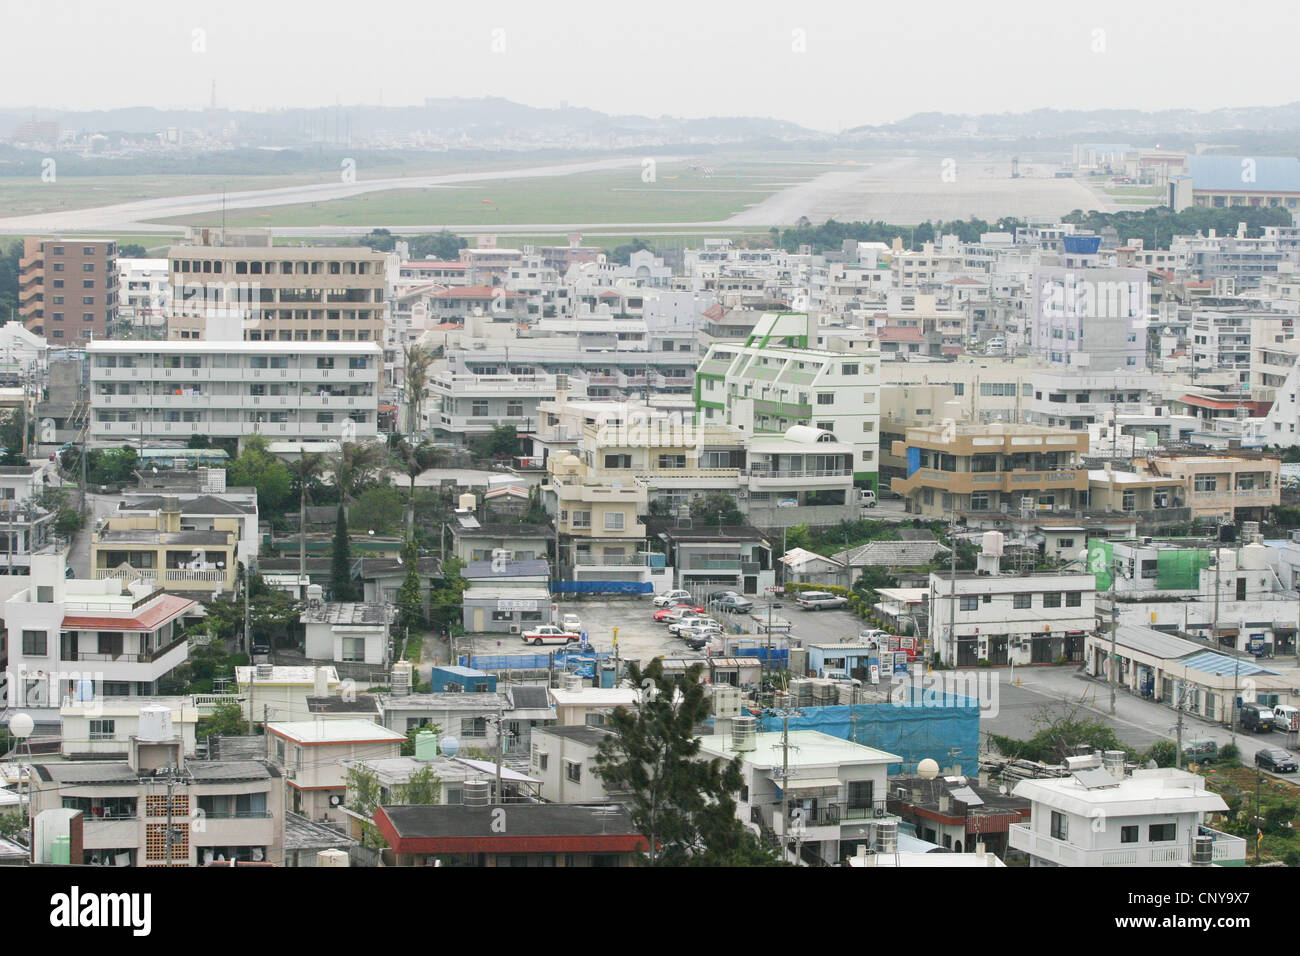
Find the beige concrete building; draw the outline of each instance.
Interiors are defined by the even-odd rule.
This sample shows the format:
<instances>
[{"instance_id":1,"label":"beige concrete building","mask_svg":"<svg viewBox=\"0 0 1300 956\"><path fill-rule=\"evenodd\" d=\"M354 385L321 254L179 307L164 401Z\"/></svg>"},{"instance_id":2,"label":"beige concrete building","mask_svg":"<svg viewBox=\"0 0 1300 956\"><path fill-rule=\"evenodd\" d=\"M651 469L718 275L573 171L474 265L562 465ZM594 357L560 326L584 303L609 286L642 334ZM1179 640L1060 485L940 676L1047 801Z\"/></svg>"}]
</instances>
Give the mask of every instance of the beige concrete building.
<instances>
[{"instance_id":1,"label":"beige concrete building","mask_svg":"<svg viewBox=\"0 0 1300 956\"><path fill-rule=\"evenodd\" d=\"M1088 436L1040 426L1002 424L980 425L950 424L908 429L904 442L894 442L892 454L907 461L908 476L894 480L891 488L907 500L908 512L930 516L946 516L955 511L969 516L1021 512L1027 500L1033 511L1073 510L1079 508L1088 486L1088 472L1078 466L1079 458L1088 451Z\"/></svg>"},{"instance_id":2,"label":"beige concrete building","mask_svg":"<svg viewBox=\"0 0 1300 956\"><path fill-rule=\"evenodd\" d=\"M345 796L347 770L341 761L392 758L400 756L401 745L407 740L406 735L363 719L340 719L325 721L293 721L266 724L267 755L276 766L284 769L286 783L292 794L292 811L315 821L345 823L347 818L341 807Z\"/></svg>"},{"instance_id":3,"label":"beige concrete building","mask_svg":"<svg viewBox=\"0 0 1300 956\"><path fill-rule=\"evenodd\" d=\"M209 331L209 322L238 322L247 341L343 342L360 341L383 343L385 274L385 254L363 247L311 246L271 246L270 233L236 233L204 229L169 250L172 292L168 330L168 339L218 338Z\"/></svg>"},{"instance_id":4,"label":"beige concrete building","mask_svg":"<svg viewBox=\"0 0 1300 956\"><path fill-rule=\"evenodd\" d=\"M1235 519L1262 519L1267 509L1280 504L1280 460L1276 458L1253 458L1222 456L1188 456L1151 459L1150 467L1153 474L1178 479L1183 487L1183 497L1194 518L1223 516Z\"/></svg>"},{"instance_id":5,"label":"beige concrete building","mask_svg":"<svg viewBox=\"0 0 1300 956\"><path fill-rule=\"evenodd\" d=\"M559 563L562 578L572 575L571 580L649 580L646 565L646 527L638 519L648 509L646 488L634 481L612 480L573 454L549 458L548 510L553 514L560 544Z\"/></svg>"},{"instance_id":6,"label":"beige concrete building","mask_svg":"<svg viewBox=\"0 0 1300 956\"><path fill-rule=\"evenodd\" d=\"M42 762L32 765L32 809L35 820L35 857L37 863L58 861L56 841L63 836L69 837L72 864L111 866L198 866L225 861L283 864L284 792L278 769L260 760L186 762L182 737L175 735L169 719L155 718L128 740L126 760Z\"/></svg>"},{"instance_id":7,"label":"beige concrete building","mask_svg":"<svg viewBox=\"0 0 1300 956\"><path fill-rule=\"evenodd\" d=\"M91 534L91 565L95 579L113 577L128 580L143 579L164 590L183 594L229 592L235 591L238 546L242 519L237 516L211 518L205 522L205 529L183 523L179 498L164 498L159 511L149 515L106 518Z\"/></svg>"},{"instance_id":8,"label":"beige concrete building","mask_svg":"<svg viewBox=\"0 0 1300 956\"><path fill-rule=\"evenodd\" d=\"M1138 472L1113 470L1108 462L1106 468L1089 470L1088 475L1089 506L1092 510L1135 513L1186 507L1185 484L1180 478Z\"/></svg>"}]
</instances>

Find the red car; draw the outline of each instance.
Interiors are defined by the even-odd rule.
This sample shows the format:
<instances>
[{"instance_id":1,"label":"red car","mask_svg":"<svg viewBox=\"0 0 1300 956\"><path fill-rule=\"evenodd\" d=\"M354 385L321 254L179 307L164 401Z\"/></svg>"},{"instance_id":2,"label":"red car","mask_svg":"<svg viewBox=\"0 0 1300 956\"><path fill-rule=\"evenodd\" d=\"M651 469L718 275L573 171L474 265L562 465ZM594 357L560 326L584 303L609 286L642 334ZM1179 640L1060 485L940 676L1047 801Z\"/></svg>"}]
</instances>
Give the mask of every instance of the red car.
<instances>
[{"instance_id":1,"label":"red car","mask_svg":"<svg viewBox=\"0 0 1300 956\"><path fill-rule=\"evenodd\" d=\"M668 620L670 615L678 613L684 610L688 610L703 614L704 610L703 607L690 604L680 604L659 610L654 613L654 621L662 623Z\"/></svg>"}]
</instances>

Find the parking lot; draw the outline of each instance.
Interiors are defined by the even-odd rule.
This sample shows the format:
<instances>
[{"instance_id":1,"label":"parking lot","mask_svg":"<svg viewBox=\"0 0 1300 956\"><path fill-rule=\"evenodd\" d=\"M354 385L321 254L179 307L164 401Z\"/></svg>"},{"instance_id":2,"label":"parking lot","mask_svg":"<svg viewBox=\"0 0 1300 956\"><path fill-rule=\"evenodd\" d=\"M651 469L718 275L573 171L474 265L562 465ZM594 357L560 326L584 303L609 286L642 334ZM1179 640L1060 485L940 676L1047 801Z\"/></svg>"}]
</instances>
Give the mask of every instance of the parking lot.
<instances>
[{"instance_id":1,"label":"parking lot","mask_svg":"<svg viewBox=\"0 0 1300 956\"><path fill-rule=\"evenodd\" d=\"M704 652L690 650L683 641L669 634L666 624L654 622L652 614L655 609L649 595L642 597L559 601L559 614L573 613L579 617L589 641L597 651L613 651L614 628L618 628L620 658L647 661L658 656L681 658L704 658ZM771 612L774 620L784 618L794 625L793 634L806 644L834 642L854 638L865 625L857 616L843 610L803 611L787 601L776 601ZM521 654L560 649L558 644L535 648L525 644L519 635L469 635L458 641L458 652L478 655L499 654ZM713 615L730 632L736 624L753 633L748 615L718 613ZM753 609L761 620L766 620L768 604L760 598Z\"/></svg>"}]
</instances>

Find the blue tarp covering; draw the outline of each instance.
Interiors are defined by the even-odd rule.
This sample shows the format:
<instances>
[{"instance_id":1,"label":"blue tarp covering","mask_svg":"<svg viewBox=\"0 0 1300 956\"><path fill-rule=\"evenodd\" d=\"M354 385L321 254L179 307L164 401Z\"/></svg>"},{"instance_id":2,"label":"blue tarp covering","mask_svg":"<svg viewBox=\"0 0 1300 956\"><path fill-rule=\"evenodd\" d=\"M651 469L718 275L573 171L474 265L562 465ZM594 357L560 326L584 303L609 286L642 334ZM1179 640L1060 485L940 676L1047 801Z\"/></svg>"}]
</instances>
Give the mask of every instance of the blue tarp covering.
<instances>
[{"instance_id":1,"label":"blue tarp covering","mask_svg":"<svg viewBox=\"0 0 1300 956\"><path fill-rule=\"evenodd\" d=\"M904 765L890 764L890 774L913 771L918 761L928 757L936 760L942 768L956 762L974 774L978 763L979 735L979 712L977 704L969 703L952 706L906 705L890 703L800 708L803 716L790 716L789 723L790 730L813 730L901 756ZM759 718L759 731L781 731L781 717L768 716ZM958 748L961 752L950 757L951 748Z\"/></svg>"},{"instance_id":2,"label":"blue tarp covering","mask_svg":"<svg viewBox=\"0 0 1300 956\"><path fill-rule=\"evenodd\" d=\"M651 594L654 590L654 585L650 582L586 581L551 581L551 589L552 593L580 593Z\"/></svg>"},{"instance_id":3,"label":"blue tarp covering","mask_svg":"<svg viewBox=\"0 0 1300 956\"><path fill-rule=\"evenodd\" d=\"M737 646L728 657L750 657L765 660L769 651L765 646L755 647L741 647ZM789 650L781 648L772 648L771 657L774 662L778 662L784 665L788 662Z\"/></svg>"},{"instance_id":4,"label":"blue tarp covering","mask_svg":"<svg viewBox=\"0 0 1300 956\"><path fill-rule=\"evenodd\" d=\"M459 658L459 664L487 672L510 670L537 670L546 669L550 666L551 654L523 654L521 655L489 655L469 657L463 656ZM608 652L587 652L571 655L560 653L554 654L554 666L562 670L569 660L589 662L595 659L603 660L613 656Z\"/></svg>"},{"instance_id":5,"label":"blue tarp covering","mask_svg":"<svg viewBox=\"0 0 1300 956\"><path fill-rule=\"evenodd\" d=\"M920 468L920 457L921 449L918 447L907 447L907 474L909 478Z\"/></svg>"}]
</instances>

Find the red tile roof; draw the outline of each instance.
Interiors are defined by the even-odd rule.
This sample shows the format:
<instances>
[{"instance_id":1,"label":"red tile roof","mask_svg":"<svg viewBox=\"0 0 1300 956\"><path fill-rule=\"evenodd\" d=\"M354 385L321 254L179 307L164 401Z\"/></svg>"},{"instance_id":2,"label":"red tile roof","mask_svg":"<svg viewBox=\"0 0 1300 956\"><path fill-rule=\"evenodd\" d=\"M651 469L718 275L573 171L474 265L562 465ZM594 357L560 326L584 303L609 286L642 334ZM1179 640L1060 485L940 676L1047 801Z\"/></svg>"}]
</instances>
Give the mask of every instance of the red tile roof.
<instances>
[{"instance_id":1,"label":"red tile roof","mask_svg":"<svg viewBox=\"0 0 1300 956\"><path fill-rule=\"evenodd\" d=\"M69 630L145 631L150 633L175 618L197 606L197 601L175 595L165 594L153 603L138 610L134 617L101 617L66 615L62 623L62 629Z\"/></svg>"}]
</instances>

